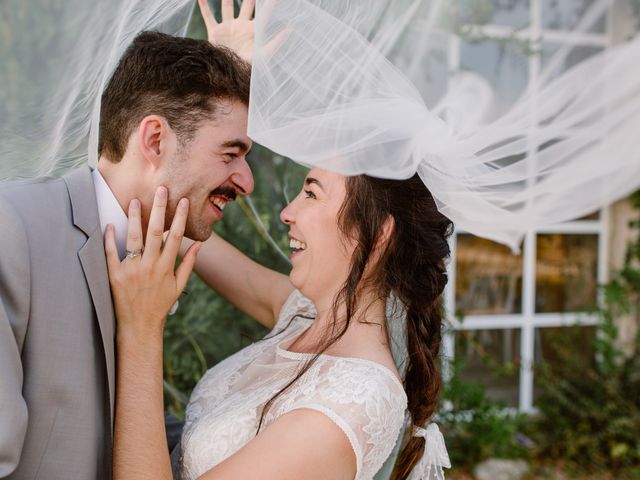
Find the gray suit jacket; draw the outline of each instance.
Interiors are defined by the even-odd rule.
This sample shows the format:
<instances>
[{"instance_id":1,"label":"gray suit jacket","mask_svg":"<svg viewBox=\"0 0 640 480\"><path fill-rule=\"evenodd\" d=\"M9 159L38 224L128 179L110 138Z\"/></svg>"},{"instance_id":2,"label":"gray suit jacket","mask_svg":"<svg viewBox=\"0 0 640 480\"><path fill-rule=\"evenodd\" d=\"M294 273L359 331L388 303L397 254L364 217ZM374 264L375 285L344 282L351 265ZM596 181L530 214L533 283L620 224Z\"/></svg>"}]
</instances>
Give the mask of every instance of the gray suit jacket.
<instances>
[{"instance_id":1,"label":"gray suit jacket","mask_svg":"<svg viewBox=\"0 0 640 480\"><path fill-rule=\"evenodd\" d=\"M114 350L114 317L94 187L90 169L84 166L58 179L45 178L26 182L0 183L0 478L62 480L111 479L111 459L115 373Z\"/></svg>"}]
</instances>

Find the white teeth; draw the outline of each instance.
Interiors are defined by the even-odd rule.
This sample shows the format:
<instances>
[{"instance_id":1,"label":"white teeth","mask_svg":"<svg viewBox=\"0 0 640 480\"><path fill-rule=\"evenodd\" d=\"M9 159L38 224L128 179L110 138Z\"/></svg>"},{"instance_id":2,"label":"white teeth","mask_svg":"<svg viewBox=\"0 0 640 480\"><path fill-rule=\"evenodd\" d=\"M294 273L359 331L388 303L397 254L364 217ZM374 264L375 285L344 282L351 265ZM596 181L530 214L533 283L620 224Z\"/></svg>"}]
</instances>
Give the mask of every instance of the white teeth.
<instances>
[{"instance_id":1,"label":"white teeth","mask_svg":"<svg viewBox=\"0 0 640 480\"><path fill-rule=\"evenodd\" d=\"M304 242L300 242L300 241L294 239L290 239L290 245L289 243L290 248L298 250L304 250L308 247L307 246Z\"/></svg>"},{"instance_id":2,"label":"white teeth","mask_svg":"<svg viewBox=\"0 0 640 480\"><path fill-rule=\"evenodd\" d=\"M222 199L217 197L213 197L212 199L212 203L217 206L220 210L223 210L227 202L226 201Z\"/></svg>"}]
</instances>

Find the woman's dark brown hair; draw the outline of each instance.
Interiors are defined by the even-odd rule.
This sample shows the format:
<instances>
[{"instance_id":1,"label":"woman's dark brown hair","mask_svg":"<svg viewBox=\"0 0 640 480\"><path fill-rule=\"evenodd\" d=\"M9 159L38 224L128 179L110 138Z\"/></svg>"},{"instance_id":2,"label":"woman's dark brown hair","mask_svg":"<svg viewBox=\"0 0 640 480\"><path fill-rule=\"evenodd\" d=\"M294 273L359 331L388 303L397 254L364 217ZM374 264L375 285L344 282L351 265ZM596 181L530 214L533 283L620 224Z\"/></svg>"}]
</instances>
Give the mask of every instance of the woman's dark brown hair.
<instances>
[{"instance_id":1,"label":"woman's dark brown hair","mask_svg":"<svg viewBox=\"0 0 640 480\"><path fill-rule=\"evenodd\" d=\"M322 340L314 357L306 363L297 375L265 405L260 423L274 400L300 378L320 356L345 333L356 311L361 307L358 303L359 293L363 287L373 287L382 300L392 292L406 308L408 361L404 381L412 427L417 426L424 427L436 410L441 386L439 363L439 352L441 340L441 295L447 281L445 261L451 251L447 241L453 226L452 222L439 212L432 196L417 174L407 180L379 179L362 175L347 178L345 200L340 211L338 221L344 235L355 240L356 244L348 277L334 302L333 324ZM424 452L424 438L410 436L399 455L392 478L405 479ZM388 219L392 219L393 226L390 237L381 245L381 234ZM347 320L336 318L338 307L344 303ZM380 249L377 253L378 259L374 265L367 265L379 244Z\"/></svg>"}]
</instances>

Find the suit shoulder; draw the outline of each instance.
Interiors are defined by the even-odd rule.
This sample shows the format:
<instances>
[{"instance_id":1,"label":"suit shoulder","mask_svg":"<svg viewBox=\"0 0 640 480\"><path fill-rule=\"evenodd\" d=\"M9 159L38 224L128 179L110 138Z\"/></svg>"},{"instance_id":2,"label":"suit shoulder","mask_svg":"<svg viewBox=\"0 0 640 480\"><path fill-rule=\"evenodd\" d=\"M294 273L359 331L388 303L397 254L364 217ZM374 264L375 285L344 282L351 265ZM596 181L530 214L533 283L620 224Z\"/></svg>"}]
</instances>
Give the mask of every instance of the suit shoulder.
<instances>
[{"instance_id":1,"label":"suit shoulder","mask_svg":"<svg viewBox=\"0 0 640 480\"><path fill-rule=\"evenodd\" d=\"M37 211L44 212L68 202L68 193L63 178L42 177L34 179L17 181L6 181L0 182L0 203L4 204L4 209L11 207L25 221Z\"/></svg>"},{"instance_id":2,"label":"suit shoulder","mask_svg":"<svg viewBox=\"0 0 640 480\"><path fill-rule=\"evenodd\" d=\"M59 188L64 186L64 182L62 178L54 177L39 177L34 179L0 181L0 196L10 200L11 198L21 196L35 194L33 193Z\"/></svg>"},{"instance_id":3,"label":"suit shoulder","mask_svg":"<svg viewBox=\"0 0 640 480\"><path fill-rule=\"evenodd\" d=\"M0 192L0 230L2 234L0 237L0 243L4 252L10 252L15 253L21 251L27 248L28 242L24 218L14 206L13 204L3 197L2 192Z\"/></svg>"}]
</instances>

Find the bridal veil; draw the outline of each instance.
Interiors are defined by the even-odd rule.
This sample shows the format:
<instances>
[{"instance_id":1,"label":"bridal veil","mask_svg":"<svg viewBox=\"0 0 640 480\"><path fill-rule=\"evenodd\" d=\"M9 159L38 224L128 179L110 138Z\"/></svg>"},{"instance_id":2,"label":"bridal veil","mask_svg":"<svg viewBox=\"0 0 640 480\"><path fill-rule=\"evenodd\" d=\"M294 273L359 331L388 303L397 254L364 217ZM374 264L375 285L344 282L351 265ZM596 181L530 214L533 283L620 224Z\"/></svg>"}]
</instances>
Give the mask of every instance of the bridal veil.
<instances>
[{"instance_id":1,"label":"bridal veil","mask_svg":"<svg viewBox=\"0 0 640 480\"><path fill-rule=\"evenodd\" d=\"M496 97L496 85L471 70L443 68L438 74L425 68L427 62L449 54L465 28L452 28L451 15L462 17L471 0L257 0L249 127L249 135L257 142L304 165L321 167L347 174L366 174L399 179L418 173L436 198L439 207L460 229L507 244L516 250L525 231L582 216L640 188L640 151L635 145L640 126L640 37L631 33L565 70L573 46L567 44L553 52L533 82L509 102ZM0 86L0 178L15 178L57 173L87 161L95 164L101 92L124 49L139 31L153 29L184 36L196 3L190 0L34 1L9 0L0 4ZM586 35L619 1L590 0L572 24L573 34ZM525 42L530 56L541 55L542 39L533 24L515 28L514 38ZM531 0L529 8L540 8L541 0Z\"/></svg>"}]
</instances>

